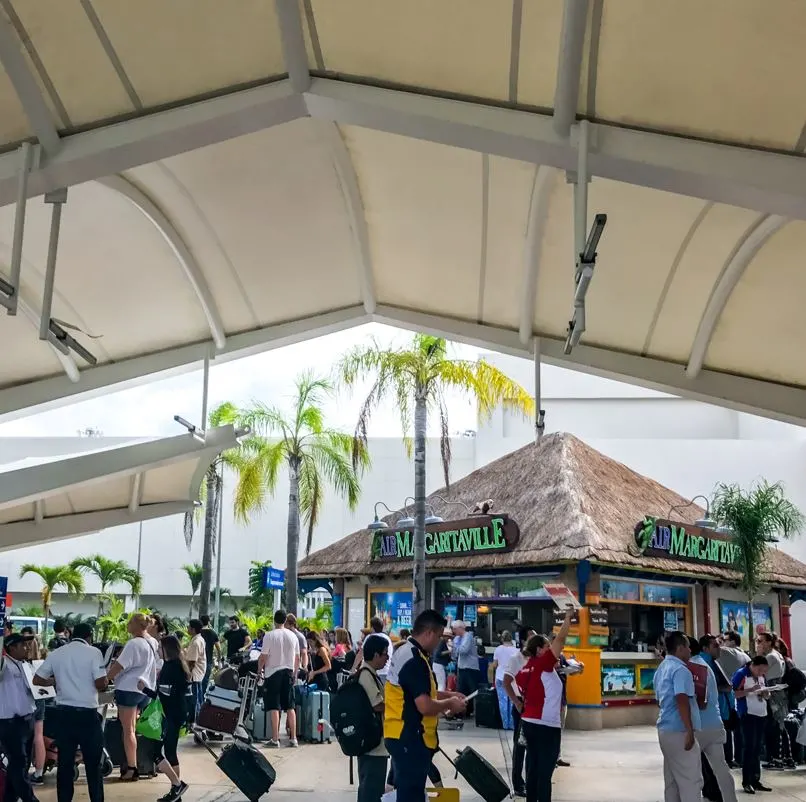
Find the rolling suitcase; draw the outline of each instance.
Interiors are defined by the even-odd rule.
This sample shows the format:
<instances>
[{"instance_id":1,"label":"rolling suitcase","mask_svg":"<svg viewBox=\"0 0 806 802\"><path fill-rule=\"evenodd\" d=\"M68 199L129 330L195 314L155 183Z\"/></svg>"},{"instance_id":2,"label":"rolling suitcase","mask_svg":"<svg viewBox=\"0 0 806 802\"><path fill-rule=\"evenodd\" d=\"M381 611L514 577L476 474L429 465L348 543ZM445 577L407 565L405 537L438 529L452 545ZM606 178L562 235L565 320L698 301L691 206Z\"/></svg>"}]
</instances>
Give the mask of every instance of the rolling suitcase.
<instances>
[{"instance_id":1,"label":"rolling suitcase","mask_svg":"<svg viewBox=\"0 0 806 802\"><path fill-rule=\"evenodd\" d=\"M298 731L299 737L311 743L331 743L330 710L330 694L310 687L302 694L301 718L298 724Z\"/></svg>"},{"instance_id":2,"label":"rolling suitcase","mask_svg":"<svg viewBox=\"0 0 806 802\"><path fill-rule=\"evenodd\" d=\"M104 730L104 743L107 754L113 766L120 767L125 766L127 762L123 746L122 727L119 719L111 719L106 722ZM137 741L137 772L142 777L156 776L155 751L155 742L143 737L139 733L136 737Z\"/></svg>"},{"instance_id":3,"label":"rolling suitcase","mask_svg":"<svg viewBox=\"0 0 806 802\"><path fill-rule=\"evenodd\" d=\"M474 749L468 746L457 752L457 758L453 760L440 748L442 753L477 794L486 802L501 802L510 795L509 785L496 769L481 755Z\"/></svg>"},{"instance_id":4,"label":"rolling suitcase","mask_svg":"<svg viewBox=\"0 0 806 802\"><path fill-rule=\"evenodd\" d=\"M259 741L269 741L271 737L270 732L270 717L269 713L264 706L263 700L258 699L255 703L252 714L252 720L251 733L254 740Z\"/></svg>"},{"instance_id":5,"label":"rolling suitcase","mask_svg":"<svg viewBox=\"0 0 806 802\"><path fill-rule=\"evenodd\" d=\"M276 779L276 773L269 761L252 746L238 741L224 748L221 755L217 760L217 765L247 799L251 802L255 802L270 789Z\"/></svg>"},{"instance_id":6,"label":"rolling suitcase","mask_svg":"<svg viewBox=\"0 0 806 802\"><path fill-rule=\"evenodd\" d=\"M499 705L498 695L494 688L485 688L478 691L478 695L475 701L475 720L476 726L498 729L502 729L502 724Z\"/></svg>"}]
</instances>

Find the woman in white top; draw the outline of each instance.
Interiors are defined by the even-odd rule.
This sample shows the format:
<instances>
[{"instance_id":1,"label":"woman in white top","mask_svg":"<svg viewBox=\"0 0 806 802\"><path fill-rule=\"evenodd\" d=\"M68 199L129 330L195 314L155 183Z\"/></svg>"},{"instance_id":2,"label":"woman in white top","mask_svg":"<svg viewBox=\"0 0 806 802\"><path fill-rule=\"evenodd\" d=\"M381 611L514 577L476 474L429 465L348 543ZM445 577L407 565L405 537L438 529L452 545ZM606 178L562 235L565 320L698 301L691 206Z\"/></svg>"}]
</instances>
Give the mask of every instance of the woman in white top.
<instances>
[{"instance_id":1,"label":"woman in white top","mask_svg":"<svg viewBox=\"0 0 806 802\"><path fill-rule=\"evenodd\" d=\"M132 615L128 623L128 631L132 637L109 668L108 679L115 684L115 700L121 725L126 765L121 767L121 777L123 781L133 781L138 779L136 734L135 729L138 712L146 706L149 699L140 689L140 683L151 688L155 688L156 660L154 650L146 638L149 621L145 615L137 613Z\"/></svg>"},{"instance_id":2,"label":"woman in white top","mask_svg":"<svg viewBox=\"0 0 806 802\"><path fill-rule=\"evenodd\" d=\"M512 636L509 631L503 631L502 636L502 642L494 651L492 664L495 672L495 686L498 698L503 730L514 730L514 723L512 713L512 704L504 687L504 675L510 660L518 653L518 648L514 645Z\"/></svg>"}]
</instances>

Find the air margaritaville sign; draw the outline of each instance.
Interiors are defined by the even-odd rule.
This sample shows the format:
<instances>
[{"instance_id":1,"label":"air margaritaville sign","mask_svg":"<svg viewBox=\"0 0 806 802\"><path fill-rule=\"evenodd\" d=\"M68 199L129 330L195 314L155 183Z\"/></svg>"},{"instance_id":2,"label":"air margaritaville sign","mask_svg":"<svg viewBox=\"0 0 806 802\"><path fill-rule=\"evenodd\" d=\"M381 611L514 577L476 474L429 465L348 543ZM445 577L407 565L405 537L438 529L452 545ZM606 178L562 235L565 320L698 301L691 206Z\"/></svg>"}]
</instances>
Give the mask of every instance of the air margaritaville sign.
<instances>
[{"instance_id":1,"label":"air margaritaville sign","mask_svg":"<svg viewBox=\"0 0 806 802\"><path fill-rule=\"evenodd\" d=\"M475 555L496 552L508 551L516 545L519 539L520 533L517 523L506 515L481 516L460 520L448 521L428 526L425 535L425 551L427 557L455 555ZM376 560L413 558L413 530L382 530L374 532L371 549L371 559Z\"/></svg>"},{"instance_id":2,"label":"air margaritaville sign","mask_svg":"<svg viewBox=\"0 0 806 802\"><path fill-rule=\"evenodd\" d=\"M712 530L650 517L645 517L635 528L636 543L644 555L665 558L672 558L702 564L713 565L719 567L732 567L738 556L738 547L730 536L717 533Z\"/></svg>"}]
</instances>

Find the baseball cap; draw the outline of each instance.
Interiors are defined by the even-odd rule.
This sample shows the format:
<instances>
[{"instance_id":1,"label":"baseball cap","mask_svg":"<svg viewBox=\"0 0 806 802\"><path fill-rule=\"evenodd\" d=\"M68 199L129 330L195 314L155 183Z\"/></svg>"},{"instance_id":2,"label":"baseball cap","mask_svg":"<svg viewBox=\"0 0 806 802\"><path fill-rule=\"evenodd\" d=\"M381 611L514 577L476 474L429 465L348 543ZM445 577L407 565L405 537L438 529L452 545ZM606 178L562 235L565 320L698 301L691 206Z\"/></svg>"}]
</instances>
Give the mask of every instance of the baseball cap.
<instances>
[{"instance_id":1,"label":"baseball cap","mask_svg":"<svg viewBox=\"0 0 806 802\"><path fill-rule=\"evenodd\" d=\"M20 633L13 633L4 639L4 646L7 648L14 646L20 643L24 643L32 641L35 636L31 635L23 635Z\"/></svg>"}]
</instances>

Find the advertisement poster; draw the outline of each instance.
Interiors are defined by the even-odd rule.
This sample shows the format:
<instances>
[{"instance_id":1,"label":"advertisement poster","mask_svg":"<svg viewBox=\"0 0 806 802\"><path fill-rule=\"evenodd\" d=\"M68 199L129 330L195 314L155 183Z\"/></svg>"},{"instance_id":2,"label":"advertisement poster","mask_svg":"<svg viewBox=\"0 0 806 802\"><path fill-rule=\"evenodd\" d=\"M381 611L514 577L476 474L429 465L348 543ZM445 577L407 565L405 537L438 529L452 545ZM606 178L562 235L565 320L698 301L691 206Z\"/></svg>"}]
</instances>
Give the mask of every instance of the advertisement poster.
<instances>
[{"instance_id":1,"label":"advertisement poster","mask_svg":"<svg viewBox=\"0 0 806 802\"><path fill-rule=\"evenodd\" d=\"M471 625L475 625L477 621L477 605L473 604L465 604L463 611L463 618L466 623Z\"/></svg>"},{"instance_id":2,"label":"advertisement poster","mask_svg":"<svg viewBox=\"0 0 806 802\"><path fill-rule=\"evenodd\" d=\"M636 691L635 683L636 669L632 666L602 665L602 692L604 696L634 695Z\"/></svg>"},{"instance_id":3,"label":"advertisement poster","mask_svg":"<svg viewBox=\"0 0 806 802\"><path fill-rule=\"evenodd\" d=\"M458 605L454 603L444 605L443 610L443 616L450 622L457 619L457 615Z\"/></svg>"},{"instance_id":4,"label":"advertisement poster","mask_svg":"<svg viewBox=\"0 0 806 802\"><path fill-rule=\"evenodd\" d=\"M7 578L0 576L0 627L1 627L5 624L6 610L7 582ZM0 641L2 639L2 628L0 628Z\"/></svg>"},{"instance_id":5,"label":"advertisement poster","mask_svg":"<svg viewBox=\"0 0 806 802\"><path fill-rule=\"evenodd\" d=\"M743 649L749 649L750 645L748 606L746 602L739 602L719 600L720 627L722 632L733 631L740 635ZM770 632L774 631L771 606L758 604L753 606L753 616L756 633L761 632Z\"/></svg>"},{"instance_id":6,"label":"advertisement poster","mask_svg":"<svg viewBox=\"0 0 806 802\"><path fill-rule=\"evenodd\" d=\"M398 636L401 628L412 629L412 592L392 591L390 592L370 592L369 617L378 616L384 623L384 631L392 635Z\"/></svg>"},{"instance_id":7,"label":"advertisement poster","mask_svg":"<svg viewBox=\"0 0 806 802\"><path fill-rule=\"evenodd\" d=\"M675 632L678 628L678 617L676 609L664 609L664 630L667 632Z\"/></svg>"}]
</instances>

